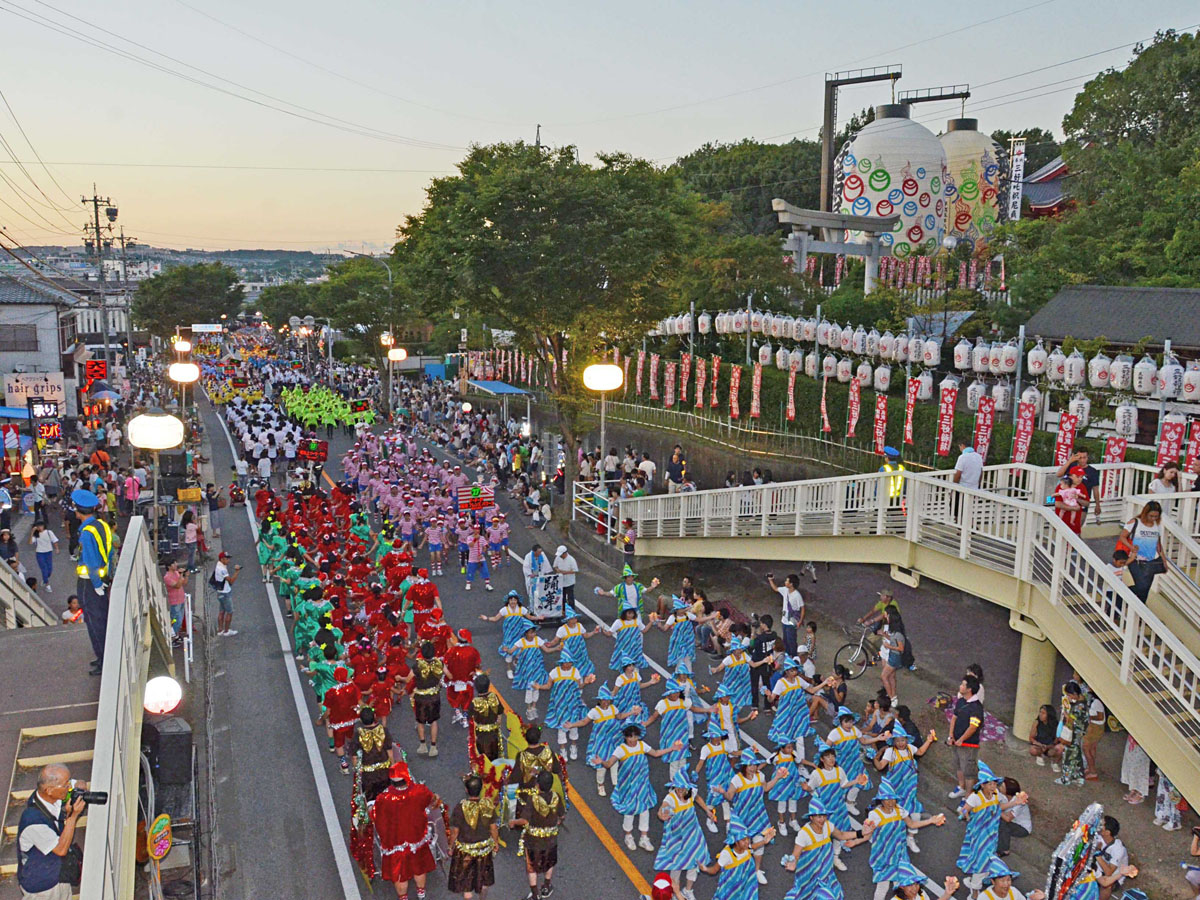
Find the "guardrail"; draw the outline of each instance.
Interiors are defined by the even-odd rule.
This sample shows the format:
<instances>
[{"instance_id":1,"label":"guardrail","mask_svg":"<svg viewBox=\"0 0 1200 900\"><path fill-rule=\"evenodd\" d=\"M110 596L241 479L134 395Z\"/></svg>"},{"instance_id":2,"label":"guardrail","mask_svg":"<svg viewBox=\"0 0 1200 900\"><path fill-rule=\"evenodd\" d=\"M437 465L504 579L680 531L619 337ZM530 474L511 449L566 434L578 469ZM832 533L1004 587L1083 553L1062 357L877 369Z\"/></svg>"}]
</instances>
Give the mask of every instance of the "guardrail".
<instances>
[{"instance_id":1,"label":"guardrail","mask_svg":"<svg viewBox=\"0 0 1200 900\"><path fill-rule=\"evenodd\" d=\"M130 900L134 897L138 787L143 696L152 644L156 642L170 661L169 614L164 588L157 571L144 518L135 516L128 527L109 594L110 604L91 778L92 789L109 793L107 805L90 807L84 845L83 867L85 874L79 900Z\"/></svg>"},{"instance_id":2,"label":"guardrail","mask_svg":"<svg viewBox=\"0 0 1200 900\"><path fill-rule=\"evenodd\" d=\"M619 536L619 502L615 505L609 500L607 491L602 482L587 482L575 481L572 486L572 500L571 517L573 521L584 520L591 523L597 534L605 543L616 543Z\"/></svg>"},{"instance_id":3,"label":"guardrail","mask_svg":"<svg viewBox=\"0 0 1200 900\"><path fill-rule=\"evenodd\" d=\"M0 627L7 629L51 625L58 624L59 620L52 610L45 606L40 597L33 591L6 565L0 565Z\"/></svg>"},{"instance_id":4,"label":"guardrail","mask_svg":"<svg viewBox=\"0 0 1200 900\"><path fill-rule=\"evenodd\" d=\"M1125 522L1148 501L1158 501L1162 507L1164 518L1169 518L1178 523L1185 532L1193 537L1200 538L1200 491L1181 491L1158 494L1138 494L1128 498L1132 505L1125 508L1131 511L1125 515Z\"/></svg>"}]
</instances>

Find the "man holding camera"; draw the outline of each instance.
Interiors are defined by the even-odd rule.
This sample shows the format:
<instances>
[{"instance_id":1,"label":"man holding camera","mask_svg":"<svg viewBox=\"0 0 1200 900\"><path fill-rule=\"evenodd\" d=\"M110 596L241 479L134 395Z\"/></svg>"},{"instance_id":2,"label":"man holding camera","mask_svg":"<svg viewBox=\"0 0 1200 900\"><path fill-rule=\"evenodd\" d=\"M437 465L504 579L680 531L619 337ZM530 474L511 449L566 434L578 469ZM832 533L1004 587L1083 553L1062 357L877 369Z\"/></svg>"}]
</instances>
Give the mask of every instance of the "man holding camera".
<instances>
[{"instance_id":1,"label":"man holding camera","mask_svg":"<svg viewBox=\"0 0 1200 900\"><path fill-rule=\"evenodd\" d=\"M71 782L69 769L62 765L47 765L39 772L37 789L29 799L19 821L18 830L18 882L25 900L70 900L73 893L70 881L60 881L63 875L63 861L71 848L78 819L85 808L84 798L73 794L86 788L86 784Z\"/></svg>"},{"instance_id":2,"label":"man holding camera","mask_svg":"<svg viewBox=\"0 0 1200 900\"><path fill-rule=\"evenodd\" d=\"M218 636L233 636L239 633L231 628L233 612L232 599L232 586L236 581L242 569L241 565L235 565L231 573L227 564L230 559L229 553L220 552L210 581L217 590L218 610Z\"/></svg>"}]
</instances>

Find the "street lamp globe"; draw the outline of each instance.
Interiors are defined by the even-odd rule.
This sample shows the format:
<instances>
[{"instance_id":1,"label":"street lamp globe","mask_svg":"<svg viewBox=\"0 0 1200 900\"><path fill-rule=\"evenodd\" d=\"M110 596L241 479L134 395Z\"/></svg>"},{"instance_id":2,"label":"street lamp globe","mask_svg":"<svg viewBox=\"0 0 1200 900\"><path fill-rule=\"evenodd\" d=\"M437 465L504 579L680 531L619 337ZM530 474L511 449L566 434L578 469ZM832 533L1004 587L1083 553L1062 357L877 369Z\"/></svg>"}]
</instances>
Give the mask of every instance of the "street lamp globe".
<instances>
[{"instance_id":1,"label":"street lamp globe","mask_svg":"<svg viewBox=\"0 0 1200 900\"><path fill-rule=\"evenodd\" d=\"M139 449L156 451L170 449L182 444L184 436L184 425L180 419L156 408L136 416L128 422L127 432L130 444Z\"/></svg>"},{"instance_id":2,"label":"street lamp globe","mask_svg":"<svg viewBox=\"0 0 1200 900\"><path fill-rule=\"evenodd\" d=\"M607 392L619 389L623 383L623 371L619 366L612 364L594 364L585 368L583 372L583 382L587 389L598 392Z\"/></svg>"},{"instance_id":3,"label":"street lamp globe","mask_svg":"<svg viewBox=\"0 0 1200 900\"><path fill-rule=\"evenodd\" d=\"M192 350L192 346L191 342L185 339L179 339L174 344L174 349L180 353L187 353Z\"/></svg>"},{"instance_id":4,"label":"street lamp globe","mask_svg":"<svg viewBox=\"0 0 1200 900\"><path fill-rule=\"evenodd\" d=\"M183 694L181 685L173 678L169 676L158 676L146 682L143 704L147 712L160 715L169 713L178 707L182 699Z\"/></svg>"},{"instance_id":5,"label":"street lamp globe","mask_svg":"<svg viewBox=\"0 0 1200 900\"><path fill-rule=\"evenodd\" d=\"M406 349L401 347L399 348L394 347L389 350L387 356L389 362L397 362L404 361L408 355Z\"/></svg>"},{"instance_id":6,"label":"street lamp globe","mask_svg":"<svg viewBox=\"0 0 1200 900\"><path fill-rule=\"evenodd\" d=\"M472 404L469 402L463 402L461 405L462 412L466 413L470 413L473 408Z\"/></svg>"},{"instance_id":7,"label":"street lamp globe","mask_svg":"<svg viewBox=\"0 0 1200 900\"><path fill-rule=\"evenodd\" d=\"M173 363L168 367L168 377L173 381L180 384L190 384L196 382L199 378L201 373L198 364L187 362Z\"/></svg>"},{"instance_id":8,"label":"street lamp globe","mask_svg":"<svg viewBox=\"0 0 1200 900\"><path fill-rule=\"evenodd\" d=\"M385 332L380 335L380 342L383 347L392 347L395 342L394 336L389 332Z\"/></svg>"}]
</instances>

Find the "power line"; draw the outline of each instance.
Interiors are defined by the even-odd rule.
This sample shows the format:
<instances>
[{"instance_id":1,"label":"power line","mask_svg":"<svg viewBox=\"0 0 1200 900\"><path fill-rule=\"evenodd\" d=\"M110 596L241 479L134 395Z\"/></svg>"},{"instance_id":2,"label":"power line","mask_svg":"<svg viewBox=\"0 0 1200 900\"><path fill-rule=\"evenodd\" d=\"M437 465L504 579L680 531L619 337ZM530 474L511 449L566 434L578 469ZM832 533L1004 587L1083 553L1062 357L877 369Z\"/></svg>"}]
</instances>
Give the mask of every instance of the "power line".
<instances>
[{"instance_id":1,"label":"power line","mask_svg":"<svg viewBox=\"0 0 1200 900\"><path fill-rule=\"evenodd\" d=\"M296 166L241 165L227 164L152 163L148 162L94 162L70 161L68 162L52 162L47 165L66 167L103 167L148 168L201 170L225 170L303 172L390 174L431 174L440 175L451 174L456 170L450 169L420 169L398 168ZM19 165L28 165L29 161L14 160L8 163L0 159L0 165L14 164Z\"/></svg>"},{"instance_id":2,"label":"power line","mask_svg":"<svg viewBox=\"0 0 1200 900\"><path fill-rule=\"evenodd\" d=\"M8 111L11 118L40 165L52 182L67 199L69 204L73 204L73 199L59 183L52 172L48 169L46 164L42 161L40 155L25 131L3 91L0 89L0 99Z\"/></svg>"}]
</instances>

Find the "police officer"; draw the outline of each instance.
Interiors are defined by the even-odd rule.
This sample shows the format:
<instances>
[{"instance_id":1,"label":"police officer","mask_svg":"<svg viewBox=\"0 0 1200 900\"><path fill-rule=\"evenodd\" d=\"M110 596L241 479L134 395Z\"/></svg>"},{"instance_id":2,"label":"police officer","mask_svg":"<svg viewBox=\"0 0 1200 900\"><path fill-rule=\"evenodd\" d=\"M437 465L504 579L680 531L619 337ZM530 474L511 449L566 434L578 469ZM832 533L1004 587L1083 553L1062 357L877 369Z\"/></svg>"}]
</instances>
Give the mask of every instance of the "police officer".
<instances>
[{"instance_id":1,"label":"police officer","mask_svg":"<svg viewBox=\"0 0 1200 900\"><path fill-rule=\"evenodd\" d=\"M0 474L0 529L7 529L11 528L11 512L13 504L10 488L12 480L10 475L6 474Z\"/></svg>"},{"instance_id":2,"label":"police officer","mask_svg":"<svg viewBox=\"0 0 1200 900\"><path fill-rule=\"evenodd\" d=\"M70 495L79 524L80 559L76 570L78 578L76 592L80 598L84 613L85 622L96 657L88 672L93 675L100 675L103 663L109 606L107 585L112 563L112 531L109 525L97 516L100 502L96 494L88 490L77 489Z\"/></svg>"},{"instance_id":3,"label":"police officer","mask_svg":"<svg viewBox=\"0 0 1200 900\"><path fill-rule=\"evenodd\" d=\"M888 481L888 496L890 501L895 502L902 498L906 470L901 460L900 452L892 446L885 446L884 451L886 459L884 465L880 467L879 472L892 473Z\"/></svg>"}]
</instances>

